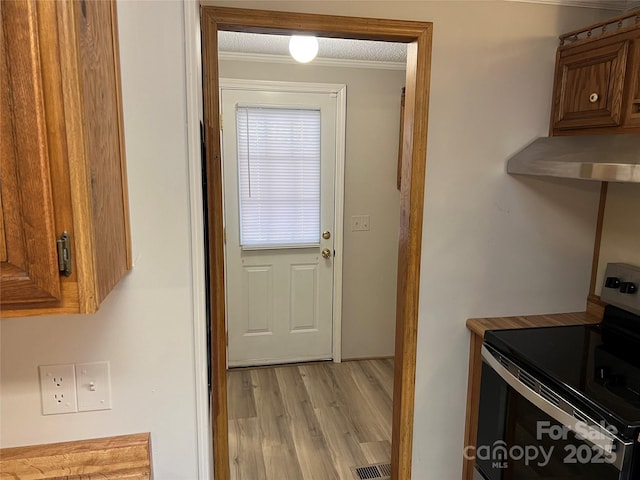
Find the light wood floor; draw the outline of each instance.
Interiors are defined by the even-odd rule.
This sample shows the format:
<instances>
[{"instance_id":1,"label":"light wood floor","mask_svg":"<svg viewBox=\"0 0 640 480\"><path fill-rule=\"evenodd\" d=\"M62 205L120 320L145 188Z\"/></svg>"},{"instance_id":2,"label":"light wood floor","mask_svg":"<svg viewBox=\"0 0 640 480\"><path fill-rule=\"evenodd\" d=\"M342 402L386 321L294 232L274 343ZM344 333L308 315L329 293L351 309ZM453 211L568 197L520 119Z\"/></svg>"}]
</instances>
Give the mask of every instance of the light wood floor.
<instances>
[{"instance_id":1,"label":"light wood floor","mask_svg":"<svg viewBox=\"0 0 640 480\"><path fill-rule=\"evenodd\" d=\"M390 461L393 375L393 359L344 362L340 364L328 362L310 364L234 370L228 373L229 426L231 480L354 480L350 467Z\"/></svg>"}]
</instances>

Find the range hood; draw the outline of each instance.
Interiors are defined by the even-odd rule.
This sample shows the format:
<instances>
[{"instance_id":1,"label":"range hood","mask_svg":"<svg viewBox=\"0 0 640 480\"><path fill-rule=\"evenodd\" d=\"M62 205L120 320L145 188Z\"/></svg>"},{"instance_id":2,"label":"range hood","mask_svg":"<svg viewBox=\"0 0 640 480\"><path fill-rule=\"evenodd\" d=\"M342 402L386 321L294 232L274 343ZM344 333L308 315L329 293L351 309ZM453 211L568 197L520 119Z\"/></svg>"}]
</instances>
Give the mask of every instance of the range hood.
<instances>
[{"instance_id":1,"label":"range hood","mask_svg":"<svg viewBox=\"0 0 640 480\"><path fill-rule=\"evenodd\" d=\"M566 136L540 137L508 160L507 167L508 173L603 181L640 183L640 134L620 134L614 135Z\"/></svg>"}]
</instances>

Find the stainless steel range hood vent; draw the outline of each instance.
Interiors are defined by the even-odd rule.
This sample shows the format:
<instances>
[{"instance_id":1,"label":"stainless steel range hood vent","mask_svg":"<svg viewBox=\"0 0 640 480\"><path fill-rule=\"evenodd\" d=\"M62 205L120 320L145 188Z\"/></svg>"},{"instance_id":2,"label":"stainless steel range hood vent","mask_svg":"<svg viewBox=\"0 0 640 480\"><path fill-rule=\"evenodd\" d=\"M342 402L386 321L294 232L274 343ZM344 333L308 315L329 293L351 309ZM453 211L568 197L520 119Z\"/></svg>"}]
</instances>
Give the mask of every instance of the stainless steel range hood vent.
<instances>
[{"instance_id":1,"label":"stainless steel range hood vent","mask_svg":"<svg viewBox=\"0 0 640 480\"><path fill-rule=\"evenodd\" d=\"M514 156L508 161L507 168L508 173L603 181L640 183L640 134L620 134L618 135L567 136L543 137L536 140Z\"/></svg>"}]
</instances>

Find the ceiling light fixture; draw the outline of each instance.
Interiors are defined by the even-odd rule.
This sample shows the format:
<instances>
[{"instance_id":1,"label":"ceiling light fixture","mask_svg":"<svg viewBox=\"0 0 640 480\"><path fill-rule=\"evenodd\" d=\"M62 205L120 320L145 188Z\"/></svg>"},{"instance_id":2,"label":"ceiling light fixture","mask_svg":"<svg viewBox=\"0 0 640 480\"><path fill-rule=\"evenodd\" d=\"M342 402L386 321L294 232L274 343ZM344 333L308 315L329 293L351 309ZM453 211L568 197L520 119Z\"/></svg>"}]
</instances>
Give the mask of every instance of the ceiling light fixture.
<instances>
[{"instance_id":1,"label":"ceiling light fixture","mask_svg":"<svg viewBox=\"0 0 640 480\"><path fill-rule=\"evenodd\" d=\"M318 52L318 41L316 37L312 36L306 36L292 35L289 44L289 50L292 57L297 61L301 63L307 63L313 60L316 56Z\"/></svg>"}]
</instances>

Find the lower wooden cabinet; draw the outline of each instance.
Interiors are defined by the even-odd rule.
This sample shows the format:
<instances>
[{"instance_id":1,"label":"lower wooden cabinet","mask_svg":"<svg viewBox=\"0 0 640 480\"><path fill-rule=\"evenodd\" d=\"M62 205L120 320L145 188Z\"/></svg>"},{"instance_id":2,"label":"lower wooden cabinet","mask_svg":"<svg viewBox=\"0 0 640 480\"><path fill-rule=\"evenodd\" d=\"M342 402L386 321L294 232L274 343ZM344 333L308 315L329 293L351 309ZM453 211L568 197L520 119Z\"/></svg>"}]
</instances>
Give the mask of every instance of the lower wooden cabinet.
<instances>
[{"instance_id":1,"label":"lower wooden cabinet","mask_svg":"<svg viewBox=\"0 0 640 480\"><path fill-rule=\"evenodd\" d=\"M0 46L1 133L0 198L0 315L4 317L62 313L91 313L97 310L101 302L131 267L128 211L115 2L73 1L45 2L33 0L3 0L0 4L1 25Z\"/></svg>"}]
</instances>

